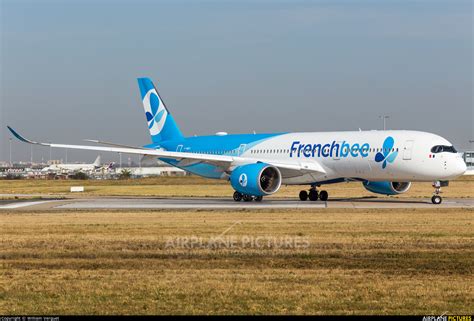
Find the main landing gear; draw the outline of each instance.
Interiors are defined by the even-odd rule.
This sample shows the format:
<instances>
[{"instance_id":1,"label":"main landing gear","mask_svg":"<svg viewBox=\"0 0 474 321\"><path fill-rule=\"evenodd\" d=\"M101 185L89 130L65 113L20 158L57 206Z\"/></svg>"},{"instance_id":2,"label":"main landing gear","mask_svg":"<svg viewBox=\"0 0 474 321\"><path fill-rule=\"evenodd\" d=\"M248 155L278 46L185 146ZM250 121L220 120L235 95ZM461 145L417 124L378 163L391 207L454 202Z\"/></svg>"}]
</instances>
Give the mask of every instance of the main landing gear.
<instances>
[{"instance_id":1,"label":"main landing gear","mask_svg":"<svg viewBox=\"0 0 474 321\"><path fill-rule=\"evenodd\" d=\"M442 197L438 195L441 193L441 187L443 186L442 182L438 181L435 181L432 186L436 189L435 190L431 199L433 204L438 205L442 203ZM447 184L443 185L446 186L447 186Z\"/></svg>"},{"instance_id":2,"label":"main landing gear","mask_svg":"<svg viewBox=\"0 0 474 321\"><path fill-rule=\"evenodd\" d=\"M301 201L307 201L308 199L311 201L316 201L319 199L322 201L327 201L328 199L328 192L324 190L319 192L317 191L316 186L312 186L309 192L304 190L299 193L299 197Z\"/></svg>"},{"instance_id":3,"label":"main landing gear","mask_svg":"<svg viewBox=\"0 0 474 321\"><path fill-rule=\"evenodd\" d=\"M254 196L246 194L242 194L242 193L236 191L235 193L234 191L233 197L234 201L239 202L243 200L245 202L251 202L253 201L260 202L264 199L263 198L262 196Z\"/></svg>"}]
</instances>

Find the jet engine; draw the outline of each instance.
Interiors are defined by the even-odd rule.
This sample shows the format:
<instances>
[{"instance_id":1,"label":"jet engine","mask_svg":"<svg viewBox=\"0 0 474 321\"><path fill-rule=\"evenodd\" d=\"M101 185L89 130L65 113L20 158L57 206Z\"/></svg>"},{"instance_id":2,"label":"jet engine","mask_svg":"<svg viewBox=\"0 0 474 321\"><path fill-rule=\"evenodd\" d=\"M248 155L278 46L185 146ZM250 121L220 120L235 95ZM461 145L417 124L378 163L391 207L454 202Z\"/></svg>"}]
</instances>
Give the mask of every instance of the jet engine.
<instances>
[{"instance_id":1,"label":"jet engine","mask_svg":"<svg viewBox=\"0 0 474 321\"><path fill-rule=\"evenodd\" d=\"M387 181L381 182L373 182L367 181L362 184L368 191L379 194L390 195L395 195L404 193L408 191L411 186L411 182L391 182Z\"/></svg>"},{"instance_id":2,"label":"jet engine","mask_svg":"<svg viewBox=\"0 0 474 321\"><path fill-rule=\"evenodd\" d=\"M281 186L281 180L282 182L281 174L278 168L268 164L262 163L255 163L236 167L231 174L230 181L232 186L236 191L245 195L249 195L257 197L269 195L276 193Z\"/></svg>"}]
</instances>

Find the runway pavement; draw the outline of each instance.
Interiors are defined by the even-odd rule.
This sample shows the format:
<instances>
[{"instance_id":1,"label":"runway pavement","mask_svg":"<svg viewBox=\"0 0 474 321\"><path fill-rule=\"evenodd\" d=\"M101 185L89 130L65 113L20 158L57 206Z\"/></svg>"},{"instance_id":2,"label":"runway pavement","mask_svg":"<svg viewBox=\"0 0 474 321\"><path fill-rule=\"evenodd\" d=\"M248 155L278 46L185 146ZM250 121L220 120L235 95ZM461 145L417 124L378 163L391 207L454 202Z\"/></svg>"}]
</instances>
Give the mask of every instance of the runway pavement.
<instances>
[{"instance_id":1,"label":"runway pavement","mask_svg":"<svg viewBox=\"0 0 474 321\"><path fill-rule=\"evenodd\" d=\"M186 209L289 209L332 208L434 208L474 208L474 199L469 198L461 199L454 199L450 198L444 199L442 205L432 205L430 198L416 198L412 199L402 198L367 198L333 199L326 202L319 201L315 202L308 201L304 202L293 199L268 198L259 203L257 202L234 202L232 199L222 198L150 198L102 197L101 198L46 200L25 201L11 200L3 200L0 204L0 209L73 209Z\"/></svg>"}]
</instances>

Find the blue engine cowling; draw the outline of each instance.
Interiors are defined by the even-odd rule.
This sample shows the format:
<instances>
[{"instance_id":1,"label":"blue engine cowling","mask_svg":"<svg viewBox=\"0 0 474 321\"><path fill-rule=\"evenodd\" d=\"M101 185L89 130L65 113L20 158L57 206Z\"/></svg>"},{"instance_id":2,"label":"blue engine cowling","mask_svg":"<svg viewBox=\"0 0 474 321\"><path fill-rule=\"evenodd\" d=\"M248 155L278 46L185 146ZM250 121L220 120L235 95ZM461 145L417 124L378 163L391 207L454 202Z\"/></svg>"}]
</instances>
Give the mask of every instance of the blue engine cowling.
<instances>
[{"instance_id":1,"label":"blue engine cowling","mask_svg":"<svg viewBox=\"0 0 474 321\"><path fill-rule=\"evenodd\" d=\"M387 181L379 182L373 182L367 181L362 184L368 191L379 194L390 195L395 195L404 193L408 191L411 185L411 182L391 182Z\"/></svg>"},{"instance_id":2,"label":"blue engine cowling","mask_svg":"<svg viewBox=\"0 0 474 321\"><path fill-rule=\"evenodd\" d=\"M263 196L270 195L278 191L281 185L281 173L276 167L263 163L256 163L236 167L230 175L230 181L233 188L240 193L255 196Z\"/></svg>"}]
</instances>

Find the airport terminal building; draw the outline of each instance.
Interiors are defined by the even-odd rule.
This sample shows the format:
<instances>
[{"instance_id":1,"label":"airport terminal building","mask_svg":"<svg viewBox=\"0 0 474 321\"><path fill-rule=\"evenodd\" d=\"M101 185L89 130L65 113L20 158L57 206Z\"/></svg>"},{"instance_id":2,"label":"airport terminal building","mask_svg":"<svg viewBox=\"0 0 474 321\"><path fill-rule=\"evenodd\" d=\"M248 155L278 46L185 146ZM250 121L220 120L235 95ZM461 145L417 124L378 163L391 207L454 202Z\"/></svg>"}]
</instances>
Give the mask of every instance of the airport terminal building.
<instances>
[{"instance_id":1,"label":"airport terminal building","mask_svg":"<svg viewBox=\"0 0 474 321\"><path fill-rule=\"evenodd\" d=\"M474 173L474 151L467 151L463 153L463 158L467 166L467 174Z\"/></svg>"},{"instance_id":2,"label":"airport terminal building","mask_svg":"<svg viewBox=\"0 0 474 321\"><path fill-rule=\"evenodd\" d=\"M463 157L466 164L469 169L473 169L474 167L474 151L467 151L463 153Z\"/></svg>"}]
</instances>

